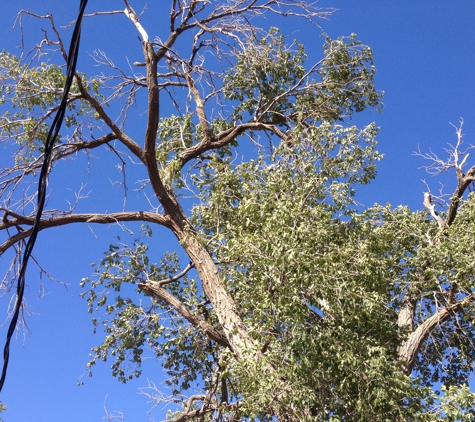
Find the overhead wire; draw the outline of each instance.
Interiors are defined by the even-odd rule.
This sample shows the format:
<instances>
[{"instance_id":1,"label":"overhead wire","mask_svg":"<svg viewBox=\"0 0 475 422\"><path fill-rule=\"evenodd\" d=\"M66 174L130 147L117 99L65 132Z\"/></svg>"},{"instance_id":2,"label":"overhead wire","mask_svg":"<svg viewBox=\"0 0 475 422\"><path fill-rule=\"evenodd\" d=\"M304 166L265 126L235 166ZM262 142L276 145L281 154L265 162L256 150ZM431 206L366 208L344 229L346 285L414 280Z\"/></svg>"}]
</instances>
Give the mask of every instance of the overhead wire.
<instances>
[{"instance_id":1,"label":"overhead wire","mask_svg":"<svg viewBox=\"0 0 475 422\"><path fill-rule=\"evenodd\" d=\"M68 96L74 79L78 55L82 20L87 2L89 0L81 0L78 16L76 21L71 39L67 61L66 77L60 105L49 131L45 144L44 149L43 163L39 177L37 199L37 208L35 220L32 230L25 248L17 283L16 299L12 318L7 333L4 349L4 359L0 383L0 391L3 389L9 361L10 351L10 343L17 324L22 304L24 292L27 265L37 238L40 227L41 219L45 204L47 183L47 177L51 164L53 149L64 118L67 107Z\"/></svg>"}]
</instances>

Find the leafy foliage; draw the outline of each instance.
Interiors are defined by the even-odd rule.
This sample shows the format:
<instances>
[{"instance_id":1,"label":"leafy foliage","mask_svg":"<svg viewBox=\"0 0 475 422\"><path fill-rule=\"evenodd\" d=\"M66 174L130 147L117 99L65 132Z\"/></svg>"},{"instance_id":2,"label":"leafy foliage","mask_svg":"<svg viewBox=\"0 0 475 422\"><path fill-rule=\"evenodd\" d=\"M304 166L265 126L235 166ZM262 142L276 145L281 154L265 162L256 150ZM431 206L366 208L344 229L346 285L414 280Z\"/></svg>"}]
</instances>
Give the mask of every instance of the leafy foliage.
<instances>
[{"instance_id":1,"label":"leafy foliage","mask_svg":"<svg viewBox=\"0 0 475 422\"><path fill-rule=\"evenodd\" d=\"M91 368L99 359L105 361L109 358L113 359L112 372L122 383L141 375L142 354L151 349L155 358L167 357L163 364L170 376L168 384L172 386L179 386L180 391L188 389L193 381L210 369L210 365L203 366L203 360L212 350L203 334L197 333L184 323L183 319L166 304L150 297L134 301L131 297L123 298L124 294L136 297L140 290L132 287L143 281L157 281L167 278L177 271L179 261L176 254L165 254L159 265L150 263L146 254L148 249L143 239L137 239L133 245L112 245L98 265L95 278L83 279L81 283L83 287L90 284L90 289L82 295L87 297L90 312L106 311L101 321L93 320L95 326L103 325L106 336L103 344L93 349L94 354L87 367ZM197 307L196 298L197 289L195 280L184 279L180 285L172 287L174 295L190 307ZM143 227L144 236L152 236L152 231L147 227ZM109 297L112 292L118 293L115 297ZM97 294L99 287L101 292Z\"/></svg>"},{"instance_id":2,"label":"leafy foliage","mask_svg":"<svg viewBox=\"0 0 475 422\"><path fill-rule=\"evenodd\" d=\"M49 121L54 115L61 96L65 79L60 66L43 62L36 66L29 66L21 62L20 58L2 50L0 54L0 105L8 104L8 108L0 117L0 140L14 139L21 148L16 155L17 162L29 163L35 160L43 151L43 147L49 131ZM79 123L82 117L87 117L91 120L98 119L88 102L81 101L77 86L73 86L71 92L71 100L67 107L69 112L65 119L65 128L78 128L86 122ZM84 78L84 82L100 100L104 97L99 94L99 81L95 80L88 81ZM57 143L64 142L63 136L59 134ZM76 97L79 101L79 105L73 101Z\"/></svg>"},{"instance_id":3,"label":"leafy foliage","mask_svg":"<svg viewBox=\"0 0 475 422\"><path fill-rule=\"evenodd\" d=\"M376 150L378 129L374 123L359 127L347 123L352 116L369 108L381 109L382 94L374 86L375 69L371 49L352 36L333 40L324 35L323 56L317 64L309 65L304 47L295 41L289 46L276 27L265 32L252 27L250 18L263 12L261 3L240 1L216 5L208 2L173 3L168 41L150 42L129 4L126 9L143 37L146 76L124 74L94 78L77 73L62 141L71 149L57 149L55 161L81 149L90 150L107 145L123 168L125 156L146 170L148 179L138 179L153 210L96 214L55 213L53 218L42 220L42 228L77 222L108 224L132 220L143 223L141 236L131 241L117 238L97 264L94 275L81 281L91 314L95 330L104 332L104 341L92 351L89 370L99 361L111 361L112 374L122 383L141 375L144 357L158 358L169 377L167 382L180 409L170 410L172 420L349 421L398 421L473 420L474 396L466 385L475 363L473 293L475 197L465 195L465 189L475 178L475 167L463 173L462 164L455 162L459 186L447 214L435 214L428 196L427 212L376 205L362 211L354 201L355 190L373 181L381 154ZM22 241L32 220L9 209L9 200L24 177L34 175L48 121L55 109L63 81L60 67L46 62L34 67L7 53L0 54L0 104L11 103L1 117L0 139L17 143L17 166L0 178L0 192L8 192L1 229L18 228L11 244ZM125 120L141 89L146 91L147 121L143 147L126 132ZM149 250L153 232L148 224L171 231L181 244L181 252L165 251L160 260ZM105 88L112 89L111 101L130 93L115 119L104 110ZM189 57L175 43L178 36L191 29L195 29ZM158 114L164 92L170 95L176 112ZM273 13L292 14L288 3L279 2ZM311 18L319 15L305 3L295 2ZM118 70L108 58L103 60L114 72Z\"/></svg>"}]
</instances>

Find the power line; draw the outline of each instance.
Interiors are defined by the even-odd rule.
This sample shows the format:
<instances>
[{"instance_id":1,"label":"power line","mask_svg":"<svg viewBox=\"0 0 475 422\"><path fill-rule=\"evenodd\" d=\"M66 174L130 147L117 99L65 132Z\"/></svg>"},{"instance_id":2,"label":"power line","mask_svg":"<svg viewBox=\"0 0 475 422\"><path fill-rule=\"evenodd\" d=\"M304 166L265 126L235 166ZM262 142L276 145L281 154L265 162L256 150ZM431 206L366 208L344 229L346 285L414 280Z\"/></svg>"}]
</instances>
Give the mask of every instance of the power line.
<instances>
[{"instance_id":1,"label":"power line","mask_svg":"<svg viewBox=\"0 0 475 422\"><path fill-rule=\"evenodd\" d=\"M16 302L15 303L13 316L8 329L4 350L4 360L1 378L0 379L0 391L2 390L5 381L9 359L10 346L10 342L16 327L22 303L24 292L26 271L28 262L32 252L39 230L41 218L45 203L47 183L47 176L51 163L53 148L64 118L67 105L68 95L74 79L79 47L82 20L87 0L81 0L78 16L74 28L71 40L68 56L66 78L60 105L50 129L45 143L43 163L39 177L38 188L38 203L36 216L32 231L25 248L21 267L17 282Z\"/></svg>"}]
</instances>

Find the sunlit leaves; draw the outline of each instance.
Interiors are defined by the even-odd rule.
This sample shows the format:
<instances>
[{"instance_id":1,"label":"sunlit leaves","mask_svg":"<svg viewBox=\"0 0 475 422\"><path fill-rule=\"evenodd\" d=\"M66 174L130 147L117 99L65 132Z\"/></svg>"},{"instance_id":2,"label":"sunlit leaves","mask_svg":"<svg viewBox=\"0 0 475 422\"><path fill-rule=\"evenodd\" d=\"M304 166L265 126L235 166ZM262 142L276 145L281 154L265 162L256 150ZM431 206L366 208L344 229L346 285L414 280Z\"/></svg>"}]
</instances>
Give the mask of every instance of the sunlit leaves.
<instances>
[{"instance_id":1,"label":"sunlit leaves","mask_svg":"<svg viewBox=\"0 0 475 422\"><path fill-rule=\"evenodd\" d=\"M41 153L48 134L50 125L57 109L62 95L65 77L60 66L46 62L34 66L30 63L24 63L16 56L6 52L0 52L0 104L6 106L0 118L0 141L15 140L20 147L16 155L17 162L30 162ZM87 122L96 119L89 104L83 101L78 93L77 86L73 85L68 104L63 129L76 129L85 118ZM95 80L88 81L84 75L83 82L99 99L103 98L99 93L99 82ZM65 134L58 134L57 143L64 142Z\"/></svg>"},{"instance_id":2,"label":"sunlit leaves","mask_svg":"<svg viewBox=\"0 0 475 422\"><path fill-rule=\"evenodd\" d=\"M371 49L363 45L353 36L336 40L326 39L324 46L324 59L309 70L305 68L306 53L302 45L295 43L290 48L284 44L284 39L276 29L272 29L265 37L250 40L248 46L239 54L236 66L225 75L225 86L223 91L226 97L235 103L234 120L241 120L249 116L255 120L286 126L292 123L288 121L313 123L324 120L334 121L363 110L367 107L380 107L381 94L374 88L373 81L375 72Z\"/></svg>"},{"instance_id":3,"label":"sunlit leaves","mask_svg":"<svg viewBox=\"0 0 475 422\"><path fill-rule=\"evenodd\" d=\"M259 39L250 39L247 48L238 55L237 64L224 79L225 84L224 93L226 98L237 102L235 109L235 115L238 120L243 118L243 112L247 112L256 119L272 121L279 118L281 113L288 113L292 105L284 95L282 99L277 99L306 74L303 63L306 56L302 45L296 45L294 49L285 46L283 37L275 27L265 36Z\"/></svg>"},{"instance_id":4,"label":"sunlit leaves","mask_svg":"<svg viewBox=\"0 0 475 422\"><path fill-rule=\"evenodd\" d=\"M410 385L399 372L396 355L398 340L394 311L386 305L393 284L386 264L372 253L376 241L374 222L356 215L352 207L352 197L355 184L368 182L374 175L374 162L381 158L374 148L375 127L370 126L361 131L330 124L323 124L307 131L307 137L298 135L290 145L281 145L271 155L237 165L225 160L211 160L197 180L206 205L196 208L196 224L206 233L227 284L254 338L266 352L266 357L292 385L292 403L300 402L303 408L320 409L318 415L322 418L327 412L348 415L383 415L392 411L390 404L403 398ZM272 385L260 387L259 394L247 377L245 369L236 364L232 379L252 402L271 396ZM390 373L393 384L389 386L386 379ZM281 392L283 401L290 399Z\"/></svg>"},{"instance_id":5,"label":"sunlit leaves","mask_svg":"<svg viewBox=\"0 0 475 422\"><path fill-rule=\"evenodd\" d=\"M215 260L220 282L226 289L235 307L248 333L238 354L217 345L162 299L156 299L140 290L142 282L155 283L212 327L232 337L238 331L218 321L216 309L224 305L207 297L198 280L185 277L172 281L168 278L182 270L177 254L166 254L161 260L151 259L146 238L112 245L99 264L86 295L91 311L104 313L102 318L94 320L97 328L102 322L106 340L93 350L91 363L112 358L112 373L122 381L141 374L142 355L148 349L155 358L161 358L174 394L181 394L200 381L206 390L214 392L223 380L232 388L227 399L237 401L244 417L270 420L271 415L292 413L293 420L342 420L349 421L402 420L443 415L443 400L429 388L432 382L444 381L450 390L459 377L466 377L474 363L469 340L449 336L458 329L433 332L415 365L421 380L402 374L399 351L407 329L398 325L398 312L409 289L419 305L413 322L419 323L436 311L453 285L458 296L471 292L474 265L470 252L475 245L464 227L472 227L473 214L470 201L460 207L460 222L441 234L425 212L415 213L405 207L375 206L360 213L354 199L355 189L375 178L377 162L383 157L376 150L377 127L373 123L361 128L347 124L345 119L367 108L381 106L381 94L375 90L372 52L353 37L325 40L323 60L308 69L302 45L287 46L275 28L263 37L252 36L235 52L235 65L223 72L214 96L227 104L211 112L209 122L203 116L210 106L196 93L196 83L187 84L198 110L161 117L157 130L155 157L161 181L177 197L186 187L194 196L189 234ZM245 153L241 160L233 153L239 136L260 137L254 153ZM467 309L457 327L472 335L473 313ZM446 339L453 347L436 353ZM198 151L190 160L181 158L189 150ZM444 370L436 363L439 356L444 356ZM221 143L237 127L236 135ZM211 125L206 137L203 132L205 124ZM266 136L268 147L259 142ZM178 236L185 247L187 238Z\"/></svg>"}]
</instances>

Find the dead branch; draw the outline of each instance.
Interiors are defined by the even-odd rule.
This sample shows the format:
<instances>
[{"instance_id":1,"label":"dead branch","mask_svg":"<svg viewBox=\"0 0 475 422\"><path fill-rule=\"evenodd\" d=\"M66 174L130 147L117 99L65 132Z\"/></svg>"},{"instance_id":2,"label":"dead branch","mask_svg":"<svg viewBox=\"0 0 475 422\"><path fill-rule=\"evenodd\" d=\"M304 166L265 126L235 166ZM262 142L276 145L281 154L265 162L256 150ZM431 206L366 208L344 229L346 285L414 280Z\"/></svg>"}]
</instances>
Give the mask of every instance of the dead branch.
<instances>
[{"instance_id":1,"label":"dead branch","mask_svg":"<svg viewBox=\"0 0 475 422\"><path fill-rule=\"evenodd\" d=\"M41 155L33 161L25 164L20 164L13 168L5 168L0 170L0 198L4 195L7 190L13 190L17 187L19 183L24 177L37 171L41 166L42 155ZM74 154L82 150L91 150L118 138L113 134L108 134L88 142L75 142L57 145L54 148L52 162L58 161Z\"/></svg>"},{"instance_id":2,"label":"dead branch","mask_svg":"<svg viewBox=\"0 0 475 422\"><path fill-rule=\"evenodd\" d=\"M435 204L432 203L432 198L431 193L428 192L424 193L424 200L423 204L429 211L431 215L437 222L440 228L443 228L444 224L443 220L435 209Z\"/></svg>"},{"instance_id":3,"label":"dead branch","mask_svg":"<svg viewBox=\"0 0 475 422\"><path fill-rule=\"evenodd\" d=\"M424 167L429 174L436 175L454 169L456 174L457 185L451 196L449 206L446 217L443 221L436 211L430 193L424 194L424 206L428 209L432 216L438 223L440 228L444 229L452 224L456 217L459 205L467 189L471 183L475 182L475 165L464 171L469 155L469 150L473 148L472 145L462 151L463 137L463 119L461 119L458 127L451 125L455 128L457 139L455 145L448 143L449 148L444 149L448 156L447 160L440 157L432 151L428 153L421 153L419 150L413 154L431 162L432 163Z\"/></svg>"}]
</instances>

